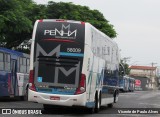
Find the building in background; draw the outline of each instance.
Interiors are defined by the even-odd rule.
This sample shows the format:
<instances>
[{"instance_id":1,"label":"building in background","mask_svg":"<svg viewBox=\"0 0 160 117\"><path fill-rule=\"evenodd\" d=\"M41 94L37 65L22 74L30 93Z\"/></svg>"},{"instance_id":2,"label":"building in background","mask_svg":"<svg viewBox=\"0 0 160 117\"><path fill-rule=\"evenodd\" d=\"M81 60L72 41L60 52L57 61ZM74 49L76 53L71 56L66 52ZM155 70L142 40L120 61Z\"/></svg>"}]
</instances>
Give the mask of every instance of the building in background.
<instances>
[{"instance_id":1,"label":"building in background","mask_svg":"<svg viewBox=\"0 0 160 117\"><path fill-rule=\"evenodd\" d=\"M142 80L141 81L141 83L143 87L142 88L143 90L152 89L156 89L158 83L157 82L157 67L145 66L131 66L129 67L130 69L130 76L135 78L136 79Z\"/></svg>"}]
</instances>

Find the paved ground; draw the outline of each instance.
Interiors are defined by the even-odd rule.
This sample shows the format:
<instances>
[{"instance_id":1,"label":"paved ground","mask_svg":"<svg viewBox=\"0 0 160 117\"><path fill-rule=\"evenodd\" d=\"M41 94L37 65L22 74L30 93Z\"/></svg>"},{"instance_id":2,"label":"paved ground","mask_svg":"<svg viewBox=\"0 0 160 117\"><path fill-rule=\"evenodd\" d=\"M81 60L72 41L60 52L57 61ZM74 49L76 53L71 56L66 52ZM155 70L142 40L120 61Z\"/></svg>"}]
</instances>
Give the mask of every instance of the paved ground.
<instances>
[{"instance_id":1,"label":"paved ground","mask_svg":"<svg viewBox=\"0 0 160 117\"><path fill-rule=\"evenodd\" d=\"M142 113L148 113L149 109L151 113L155 113L159 111L160 113L160 91L135 91L137 92L125 93L120 93L118 103L114 104L113 108L109 108L106 106L102 107L99 113L97 114L88 114L88 111L84 109L66 108L55 109L51 111L44 111L43 108L42 104L39 104L25 101L21 101L18 99L0 99L0 108L38 108L42 113L42 115L23 115L23 116L29 117L36 116L48 117L52 116L56 117L69 116L75 116L96 117L119 117L143 117L148 116L146 117L155 116L160 116L160 114L139 114L141 112ZM15 115L0 115L0 117L8 117L6 116L15 117L21 117L22 115L17 115L17 114ZM134 111L138 114L124 114L124 112L130 113L130 111ZM121 111L121 114L118 114L118 112L120 113Z\"/></svg>"}]
</instances>

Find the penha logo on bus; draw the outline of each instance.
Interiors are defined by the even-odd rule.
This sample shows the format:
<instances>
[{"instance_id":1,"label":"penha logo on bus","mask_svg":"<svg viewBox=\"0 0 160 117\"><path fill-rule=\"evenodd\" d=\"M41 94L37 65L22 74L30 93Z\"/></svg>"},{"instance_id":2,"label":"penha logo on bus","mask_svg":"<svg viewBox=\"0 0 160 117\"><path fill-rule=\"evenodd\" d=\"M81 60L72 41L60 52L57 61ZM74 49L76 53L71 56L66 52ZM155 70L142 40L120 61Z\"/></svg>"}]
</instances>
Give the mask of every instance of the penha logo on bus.
<instances>
[{"instance_id":1,"label":"penha logo on bus","mask_svg":"<svg viewBox=\"0 0 160 117\"><path fill-rule=\"evenodd\" d=\"M44 35L55 36L55 38L60 38L67 39L65 38L70 39L76 39L77 33L77 29L72 31L70 29L70 24L66 26L63 24L62 25L61 30L59 30L56 28L53 30L44 30Z\"/></svg>"}]
</instances>

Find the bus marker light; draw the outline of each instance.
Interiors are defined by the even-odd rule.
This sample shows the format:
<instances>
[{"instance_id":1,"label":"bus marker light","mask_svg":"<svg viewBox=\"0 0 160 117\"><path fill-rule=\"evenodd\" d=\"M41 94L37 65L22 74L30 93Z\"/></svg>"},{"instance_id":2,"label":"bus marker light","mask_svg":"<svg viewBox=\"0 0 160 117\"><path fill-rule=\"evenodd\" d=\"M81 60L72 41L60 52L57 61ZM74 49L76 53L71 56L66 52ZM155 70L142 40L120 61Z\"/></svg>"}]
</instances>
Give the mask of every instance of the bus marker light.
<instances>
[{"instance_id":1,"label":"bus marker light","mask_svg":"<svg viewBox=\"0 0 160 117\"><path fill-rule=\"evenodd\" d=\"M39 22L43 22L43 20L39 20Z\"/></svg>"},{"instance_id":2,"label":"bus marker light","mask_svg":"<svg viewBox=\"0 0 160 117\"><path fill-rule=\"evenodd\" d=\"M85 22L81 22L82 25L85 25Z\"/></svg>"},{"instance_id":3,"label":"bus marker light","mask_svg":"<svg viewBox=\"0 0 160 117\"><path fill-rule=\"evenodd\" d=\"M29 89L33 91L37 91L36 90L34 83L34 70L30 70L29 79Z\"/></svg>"},{"instance_id":4,"label":"bus marker light","mask_svg":"<svg viewBox=\"0 0 160 117\"><path fill-rule=\"evenodd\" d=\"M55 21L59 22L65 22L65 20L61 19Z\"/></svg>"}]
</instances>

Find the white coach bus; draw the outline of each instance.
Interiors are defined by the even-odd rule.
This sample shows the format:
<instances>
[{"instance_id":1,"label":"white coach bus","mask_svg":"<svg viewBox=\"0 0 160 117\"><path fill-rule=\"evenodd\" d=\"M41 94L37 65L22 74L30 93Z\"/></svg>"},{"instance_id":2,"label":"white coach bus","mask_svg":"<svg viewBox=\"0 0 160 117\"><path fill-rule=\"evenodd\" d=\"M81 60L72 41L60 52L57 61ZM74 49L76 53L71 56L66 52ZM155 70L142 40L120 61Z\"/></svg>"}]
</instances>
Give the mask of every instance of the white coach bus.
<instances>
[{"instance_id":1,"label":"white coach bus","mask_svg":"<svg viewBox=\"0 0 160 117\"><path fill-rule=\"evenodd\" d=\"M28 100L33 102L42 103L45 110L52 105L67 106L74 106L87 107L89 110L97 112L99 111L101 105L107 105L112 106L113 103L117 102L119 93L118 89L119 67L119 50L117 44L113 41L107 36L88 23L76 21L68 20L45 19L43 20L37 20L34 26L32 41L31 51L30 66L30 76L28 94Z\"/></svg>"}]
</instances>

